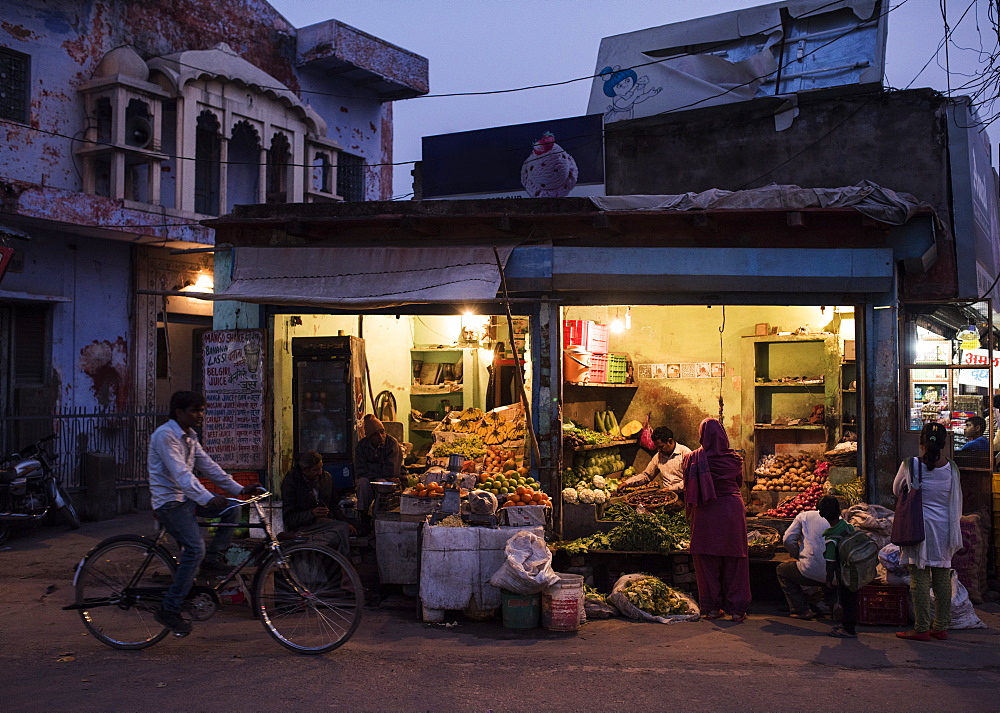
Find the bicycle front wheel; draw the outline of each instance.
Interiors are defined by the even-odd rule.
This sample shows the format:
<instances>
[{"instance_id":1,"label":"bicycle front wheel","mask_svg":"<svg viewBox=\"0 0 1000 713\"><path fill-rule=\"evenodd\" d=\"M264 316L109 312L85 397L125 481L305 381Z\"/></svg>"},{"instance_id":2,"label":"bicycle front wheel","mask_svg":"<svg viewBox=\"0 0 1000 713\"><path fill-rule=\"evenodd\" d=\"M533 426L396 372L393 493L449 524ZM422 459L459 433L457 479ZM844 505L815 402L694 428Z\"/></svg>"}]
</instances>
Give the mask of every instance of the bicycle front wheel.
<instances>
[{"instance_id":1,"label":"bicycle front wheel","mask_svg":"<svg viewBox=\"0 0 1000 713\"><path fill-rule=\"evenodd\" d=\"M284 562L277 556L272 556L260 567L254 591L254 602L264 627L279 644L295 652L305 654L323 654L343 645L354 633L360 621L363 604L363 591L360 579L350 562L340 553L322 545L301 544L283 548Z\"/></svg>"},{"instance_id":2,"label":"bicycle front wheel","mask_svg":"<svg viewBox=\"0 0 1000 713\"><path fill-rule=\"evenodd\" d=\"M75 579L76 603L85 626L92 635L103 643L117 649L140 649L153 645L166 636L168 629L154 620L154 612L159 608L164 593L171 583L176 566L175 559L148 539L140 536L121 536L103 542L90 552L81 563Z\"/></svg>"}]
</instances>

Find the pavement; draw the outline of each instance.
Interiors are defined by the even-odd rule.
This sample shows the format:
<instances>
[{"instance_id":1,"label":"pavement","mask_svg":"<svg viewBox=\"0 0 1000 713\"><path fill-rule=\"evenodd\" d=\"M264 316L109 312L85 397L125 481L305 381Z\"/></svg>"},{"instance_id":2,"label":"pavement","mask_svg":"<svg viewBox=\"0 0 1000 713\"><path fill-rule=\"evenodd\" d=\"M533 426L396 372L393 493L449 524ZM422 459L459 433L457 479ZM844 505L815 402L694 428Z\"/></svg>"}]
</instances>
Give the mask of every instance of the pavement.
<instances>
[{"instance_id":1,"label":"pavement","mask_svg":"<svg viewBox=\"0 0 1000 713\"><path fill-rule=\"evenodd\" d=\"M860 708L884 711L1000 711L1000 607L990 604L976 610L989 629L953 631L949 642L909 642L895 638L893 627L860 627L858 640L828 638L829 622L790 620L769 603L756 603L747 623L703 622L663 625L612 619L587 623L578 633L504 629L499 621L473 622L456 615L442 625L423 624L417 616L417 600L394 594L378 607L367 608L357 634L343 647L321 657L296 656L272 642L246 606L229 605L183 640L170 637L150 649L128 653L107 648L87 635L77 613L61 609L73 601L72 572L78 559L106 536L128 533L153 534L152 517L147 513L87 524L75 532L58 525L16 533L0 552L0 711L273 711L475 711L501 713L524 711L841 711Z\"/></svg>"}]
</instances>

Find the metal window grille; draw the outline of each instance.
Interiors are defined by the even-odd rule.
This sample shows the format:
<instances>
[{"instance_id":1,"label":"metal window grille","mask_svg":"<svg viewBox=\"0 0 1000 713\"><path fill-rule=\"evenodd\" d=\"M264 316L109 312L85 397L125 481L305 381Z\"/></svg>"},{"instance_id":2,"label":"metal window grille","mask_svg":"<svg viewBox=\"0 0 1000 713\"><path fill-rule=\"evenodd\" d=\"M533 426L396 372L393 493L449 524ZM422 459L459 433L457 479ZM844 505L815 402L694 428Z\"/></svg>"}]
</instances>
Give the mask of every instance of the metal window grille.
<instances>
[{"instance_id":1,"label":"metal window grille","mask_svg":"<svg viewBox=\"0 0 1000 713\"><path fill-rule=\"evenodd\" d=\"M341 152L338 157L337 178L337 193L344 201L357 202L365 200L364 182L364 158Z\"/></svg>"},{"instance_id":2,"label":"metal window grille","mask_svg":"<svg viewBox=\"0 0 1000 713\"><path fill-rule=\"evenodd\" d=\"M83 461L88 452L101 452L111 454L115 459L116 481L120 484L148 481L146 462L149 440L154 430L168 418L166 413L140 411L136 409L118 413L98 412L81 409L73 409L46 416L16 416L0 414L0 446L7 455L51 433L57 434L50 448L57 458L54 467L64 485L71 489L81 488Z\"/></svg>"},{"instance_id":3,"label":"metal window grille","mask_svg":"<svg viewBox=\"0 0 1000 713\"><path fill-rule=\"evenodd\" d=\"M6 49L0 47L0 118L21 122L27 122L29 118L29 56Z\"/></svg>"}]
</instances>

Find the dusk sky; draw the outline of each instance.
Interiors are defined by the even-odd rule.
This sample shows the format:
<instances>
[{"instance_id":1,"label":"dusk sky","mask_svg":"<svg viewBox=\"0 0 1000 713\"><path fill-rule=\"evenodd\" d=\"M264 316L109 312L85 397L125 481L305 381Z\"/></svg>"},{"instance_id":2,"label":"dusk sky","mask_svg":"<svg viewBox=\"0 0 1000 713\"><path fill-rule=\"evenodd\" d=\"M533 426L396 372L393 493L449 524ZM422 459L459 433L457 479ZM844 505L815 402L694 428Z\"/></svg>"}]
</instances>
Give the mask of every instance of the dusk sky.
<instances>
[{"instance_id":1,"label":"dusk sky","mask_svg":"<svg viewBox=\"0 0 1000 713\"><path fill-rule=\"evenodd\" d=\"M273 5L297 28L333 18L429 58L431 94L507 89L567 80L593 75L600 41L603 37L768 3L743 0L339 0L271 0ZM422 136L581 115L586 113L591 81L587 79L559 86L486 96L424 98L395 102L395 162L419 160ZM939 0L890 0L885 85L897 88L930 87L946 92L948 85L943 48L918 77L919 70L935 53L944 33ZM948 23L954 32L947 51L953 89L984 68L988 53L996 52L998 37L987 17L989 0L955 0L946 4ZM411 192L410 164L395 167L394 193L399 197ZM1000 120L989 127L995 157L1000 134ZM1000 111L1000 101L992 109Z\"/></svg>"}]
</instances>

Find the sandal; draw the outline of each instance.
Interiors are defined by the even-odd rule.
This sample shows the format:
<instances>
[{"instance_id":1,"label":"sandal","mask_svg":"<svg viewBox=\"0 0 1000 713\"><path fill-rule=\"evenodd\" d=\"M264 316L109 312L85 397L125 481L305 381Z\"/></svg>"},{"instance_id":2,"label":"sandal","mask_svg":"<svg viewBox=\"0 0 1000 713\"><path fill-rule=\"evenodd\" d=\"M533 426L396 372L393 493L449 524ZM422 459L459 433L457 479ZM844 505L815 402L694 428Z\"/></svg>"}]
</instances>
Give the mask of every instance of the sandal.
<instances>
[{"instance_id":1,"label":"sandal","mask_svg":"<svg viewBox=\"0 0 1000 713\"><path fill-rule=\"evenodd\" d=\"M796 612L789 613L787 617L800 620L812 620L818 615L814 612L808 610L802 613Z\"/></svg>"},{"instance_id":2,"label":"sandal","mask_svg":"<svg viewBox=\"0 0 1000 713\"><path fill-rule=\"evenodd\" d=\"M720 609L716 609L702 616L703 619L708 620L716 620L724 617L725 613Z\"/></svg>"},{"instance_id":3,"label":"sandal","mask_svg":"<svg viewBox=\"0 0 1000 713\"><path fill-rule=\"evenodd\" d=\"M733 614L730 620L734 623L742 623L746 621L748 614L744 613L742 614Z\"/></svg>"},{"instance_id":4,"label":"sandal","mask_svg":"<svg viewBox=\"0 0 1000 713\"><path fill-rule=\"evenodd\" d=\"M852 634L846 631L843 626L835 626L827 635L836 638L843 638L845 639L856 638L856 634Z\"/></svg>"},{"instance_id":5,"label":"sandal","mask_svg":"<svg viewBox=\"0 0 1000 713\"><path fill-rule=\"evenodd\" d=\"M918 641L931 641L931 636L929 632L917 632L915 629L903 632L896 632L896 636L902 639Z\"/></svg>"}]
</instances>

